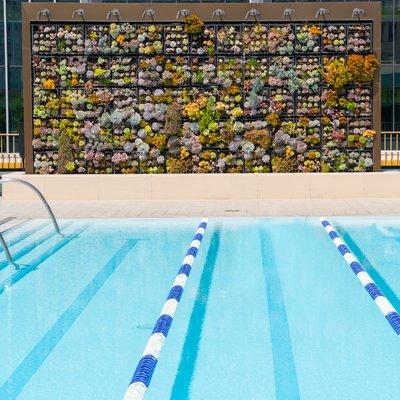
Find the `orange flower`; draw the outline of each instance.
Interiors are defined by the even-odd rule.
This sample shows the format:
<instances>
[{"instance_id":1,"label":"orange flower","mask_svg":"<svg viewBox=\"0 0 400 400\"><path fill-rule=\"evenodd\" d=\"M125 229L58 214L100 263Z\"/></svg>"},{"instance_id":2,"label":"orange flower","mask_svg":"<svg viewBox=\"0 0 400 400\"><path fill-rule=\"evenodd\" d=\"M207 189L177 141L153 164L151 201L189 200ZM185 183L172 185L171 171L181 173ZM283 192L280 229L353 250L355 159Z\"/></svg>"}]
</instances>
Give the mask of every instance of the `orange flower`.
<instances>
[{"instance_id":1,"label":"orange flower","mask_svg":"<svg viewBox=\"0 0 400 400\"><path fill-rule=\"evenodd\" d=\"M72 78L70 82L72 86L76 86L79 85L79 80L75 77L73 78Z\"/></svg>"},{"instance_id":2,"label":"orange flower","mask_svg":"<svg viewBox=\"0 0 400 400\"><path fill-rule=\"evenodd\" d=\"M321 29L317 26L314 25L309 28L309 33L313 35L320 35L321 33Z\"/></svg>"},{"instance_id":3,"label":"orange flower","mask_svg":"<svg viewBox=\"0 0 400 400\"><path fill-rule=\"evenodd\" d=\"M363 132L363 136L367 138L372 138L376 135L376 131L372 130L366 130Z\"/></svg>"},{"instance_id":4,"label":"orange flower","mask_svg":"<svg viewBox=\"0 0 400 400\"><path fill-rule=\"evenodd\" d=\"M122 44L125 40L125 36L121 34L117 36L116 41L118 44Z\"/></svg>"},{"instance_id":5,"label":"orange flower","mask_svg":"<svg viewBox=\"0 0 400 400\"><path fill-rule=\"evenodd\" d=\"M43 82L43 87L48 90L55 89L55 83L53 79L48 79Z\"/></svg>"}]
</instances>

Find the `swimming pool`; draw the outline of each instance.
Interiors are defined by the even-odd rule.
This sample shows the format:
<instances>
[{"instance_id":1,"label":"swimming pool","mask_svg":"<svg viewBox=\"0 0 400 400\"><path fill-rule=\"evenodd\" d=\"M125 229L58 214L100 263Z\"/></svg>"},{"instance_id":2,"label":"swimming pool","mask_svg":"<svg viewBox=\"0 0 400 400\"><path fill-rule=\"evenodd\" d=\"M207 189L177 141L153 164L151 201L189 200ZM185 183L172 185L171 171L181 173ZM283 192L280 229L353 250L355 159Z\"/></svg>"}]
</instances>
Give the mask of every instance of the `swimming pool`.
<instances>
[{"instance_id":1,"label":"swimming pool","mask_svg":"<svg viewBox=\"0 0 400 400\"><path fill-rule=\"evenodd\" d=\"M210 219L191 274L146 396L150 400L260 400L339 400L400 399L399 340L325 233L318 218L234 219ZM7 233L6 237L21 269L17 271L5 263L4 252L0 253L0 399L56 400L122 399L199 221L195 219L156 219L152 220L61 220L60 224L65 237L61 238L54 234L49 220L33 220ZM394 306L399 310L400 284L398 262L400 251L400 218L330 218L332 223Z\"/></svg>"}]
</instances>

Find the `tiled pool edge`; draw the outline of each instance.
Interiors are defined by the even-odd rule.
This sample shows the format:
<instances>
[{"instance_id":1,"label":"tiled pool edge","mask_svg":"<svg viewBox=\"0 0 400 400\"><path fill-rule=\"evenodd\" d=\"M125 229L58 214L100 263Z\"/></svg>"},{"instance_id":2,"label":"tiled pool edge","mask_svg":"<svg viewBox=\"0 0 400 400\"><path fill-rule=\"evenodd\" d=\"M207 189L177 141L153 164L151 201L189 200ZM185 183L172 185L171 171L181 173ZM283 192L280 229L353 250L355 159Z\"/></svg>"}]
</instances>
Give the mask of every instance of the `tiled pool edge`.
<instances>
[{"instance_id":1,"label":"tiled pool edge","mask_svg":"<svg viewBox=\"0 0 400 400\"><path fill-rule=\"evenodd\" d=\"M207 218L204 218L198 227L180 268L171 288L162 310L144 350L143 354L137 365L136 369L124 397L124 400L139 400L143 399L151 380L161 351L173 320L176 309L181 297L202 240L207 227Z\"/></svg>"},{"instance_id":2,"label":"tiled pool edge","mask_svg":"<svg viewBox=\"0 0 400 400\"><path fill-rule=\"evenodd\" d=\"M334 244L363 286L369 294L396 334L400 336L400 315L381 291L354 255L345 244L334 228L325 217L320 218L322 225Z\"/></svg>"}]
</instances>

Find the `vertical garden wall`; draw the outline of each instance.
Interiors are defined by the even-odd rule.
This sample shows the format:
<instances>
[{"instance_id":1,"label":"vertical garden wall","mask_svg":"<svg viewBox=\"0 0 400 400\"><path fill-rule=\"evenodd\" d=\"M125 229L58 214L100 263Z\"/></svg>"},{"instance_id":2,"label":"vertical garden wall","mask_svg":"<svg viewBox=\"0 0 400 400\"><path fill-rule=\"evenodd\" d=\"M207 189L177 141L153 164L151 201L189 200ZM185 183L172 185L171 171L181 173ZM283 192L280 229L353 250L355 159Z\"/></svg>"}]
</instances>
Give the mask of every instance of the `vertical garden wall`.
<instances>
[{"instance_id":1,"label":"vertical garden wall","mask_svg":"<svg viewBox=\"0 0 400 400\"><path fill-rule=\"evenodd\" d=\"M27 171L41 174L62 173L184 173L325 172L368 171L378 164L379 94L379 20L379 5L374 3L357 3L365 12L355 17L354 6L345 3L307 4L256 4L257 16L246 15L251 5L223 5L224 16L212 20L213 6L204 4L154 5L155 20L142 20L143 6L112 4L121 15L111 14L111 20L105 20L111 5L84 5L84 15L71 17L76 5L51 4L49 18L36 19L41 6L24 4L25 127ZM179 9L189 9L190 15L175 19ZM289 18L283 18L284 8L295 10ZM315 16L321 7L329 10L324 17Z\"/></svg>"}]
</instances>

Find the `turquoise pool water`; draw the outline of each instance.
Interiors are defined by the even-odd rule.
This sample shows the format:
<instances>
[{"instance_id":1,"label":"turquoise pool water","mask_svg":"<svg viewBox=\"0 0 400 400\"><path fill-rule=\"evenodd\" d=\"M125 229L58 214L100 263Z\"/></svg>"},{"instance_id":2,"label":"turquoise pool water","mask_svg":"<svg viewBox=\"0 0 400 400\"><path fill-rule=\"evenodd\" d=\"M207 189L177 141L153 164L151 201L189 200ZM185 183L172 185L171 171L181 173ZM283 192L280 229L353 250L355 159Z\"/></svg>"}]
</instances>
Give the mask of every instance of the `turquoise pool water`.
<instances>
[{"instance_id":1,"label":"turquoise pool water","mask_svg":"<svg viewBox=\"0 0 400 400\"><path fill-rule=\"evenodd\" d=\"M283 218L279 219L210 219L209 224L146 397L150 400L343 400L388 400L400 398L400 341L336 249L316 218ZM161 219L156 220L65 220L60 222L65 238L56 237L48 220L34 220L7 233L6 237L21 268L17 271L5 263L4 252L0 253L0 400L117 400L122 398L197 226L199 219ZM400 219L330 218L333 224L395 307L399 310L400 286L399 262L400 248Z\"/></svg>"}]
</instances>

